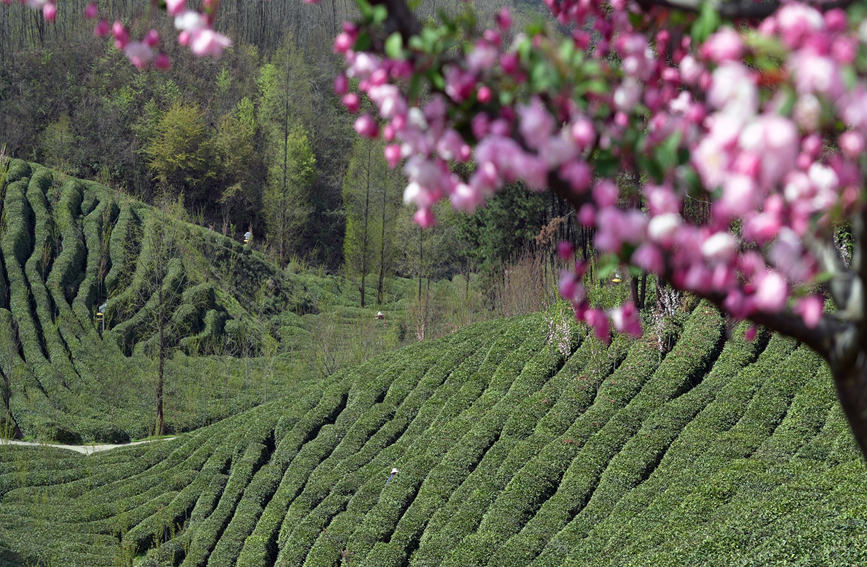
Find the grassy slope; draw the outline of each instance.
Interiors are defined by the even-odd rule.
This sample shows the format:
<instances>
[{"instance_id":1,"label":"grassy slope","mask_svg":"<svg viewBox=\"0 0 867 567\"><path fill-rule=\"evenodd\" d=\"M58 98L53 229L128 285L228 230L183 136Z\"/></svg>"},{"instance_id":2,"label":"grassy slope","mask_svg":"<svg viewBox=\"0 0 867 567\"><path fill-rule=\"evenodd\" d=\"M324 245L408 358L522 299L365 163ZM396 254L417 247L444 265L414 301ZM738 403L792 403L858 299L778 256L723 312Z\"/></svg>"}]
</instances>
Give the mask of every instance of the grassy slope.
<instances>
[{"instance_id":1,"label":"grassy slope","mask_svg":"<svg viewBox=\"0 0 867 567\"><path fill-rule=\"evenodd\" d=\"M91 457L20 448L0 453L0 548L10 557L53 565L112 566L132 560L145 565L339 566L396 567L460 566L857 564L867 562L867 475L836 402L826 370L806 349L779 337L746 343L740 328L727 340L722 319L712 310L700 304L689 318L674 349L663 359L644 342L618 338L608 347L586 339L566 359L548 344L542 315L477 324L446 339L418 344L342 371L292 397L257 408L170 441ZM393 466L401 471L387 487L385 480Z\"/></svg>"},{"instance_id":2,"label":"grassy slope","mask_svg":"<svg viewBox=\"0 0 867 567\"><path fill-rule=\"evenodd\" d=\"M150 207L91 182L84 182L14 159L0 185L0 394L0 435L19 435L63 442L119 441L146 436L153 422L157 340L154 316L161 286L171 318L166 327L167 343L173 353L166 370L166 417L169 430L182 431L200 427L293 391L294 385L286 376L313 378L311 364L300 356L314 351L325 322L337 343L355 343L366 349L353 357L361 360L382 345L366 345L350 333L360 319L373 321L372 312L350 308L358 293L336 279L278 270L262 254L207 229L176 220ZM395 331L396 322L390 320L362 333L361 338L385 342ZM106 332L100 337L95 317L98 304L107 303ZM407 282L395 282L387 301L393 303L407 292ZM329 352L320 365L330 370L344 362ZM319 305L327 308L328 314L314 314Z\"/></svg>"}]
</instances>

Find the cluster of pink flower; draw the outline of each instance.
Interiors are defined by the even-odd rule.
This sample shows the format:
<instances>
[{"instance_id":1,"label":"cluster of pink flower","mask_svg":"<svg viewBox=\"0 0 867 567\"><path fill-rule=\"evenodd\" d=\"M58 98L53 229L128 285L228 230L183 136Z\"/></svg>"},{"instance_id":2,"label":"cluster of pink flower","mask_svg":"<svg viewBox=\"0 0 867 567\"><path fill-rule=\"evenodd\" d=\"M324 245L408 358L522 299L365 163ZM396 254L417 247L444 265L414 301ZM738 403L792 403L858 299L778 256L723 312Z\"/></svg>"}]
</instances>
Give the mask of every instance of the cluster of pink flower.
<instances>
[{"instance_id":1,"label":"cluster of pink flower","mask_svg":"<svg viewBox=\"0 0 867 567\"><path fill-rule=\"evenodd\" d=\"M213 23L217 0L204 0L202 11L187 8L185 0L166 0L165 4L167 13L174 18L175 29L179 30L178 43L187 47L197 56L219 56L231 43L228 37L213 30ZM112 36L115 45L137 69L145 69L152 65L155 69L169 69L170 60L167 54L159 49L161 39L156 29L150 29L138 40L131 39L130 30L119 19L110 24L106 18L100 18L99 9L96 2L87 4L84 13L85 18L98 20L94 28L94 34L100 37ZM57 10L54 0L20 0L32 8L41 10L45 19L51 21L56 18ZM6 4L11 4L13 0L0 0Z\"/></svg>"},{"instance_id":2,"label":"cluster of pink flower","mask_svg":"<svg viewBox=\"0 0 867 567\"><path fill-rule=\"evenodd\" d=\"M333 47L347 59L347 71L334 85L350 112L359 112L362 92L376 105L381 122L365 113L354 124L359 135L386 140L386 158L394 168L402 159L409 183L403 197L417 206L416 221L424 227L434 222L432 206L447 197L455 208L471 211L506 183L521 181L531 190L541 190L557 182L568 184L582 224L596 228L595 248L670 280L679 288L716 298L736 317L783 311L789 303L809 327L820 320L823 300L808 291L821 267L807 242L830 241L834 226L831 210L847 216L858 206L863 174L858 162L867 134L867 85L859 78L846 85L844 69L851 68L866 28L854 31L841 9L823 13L802 4L786 4L757 30L786 54L777 73L764 74L742 63L743 57L758 55L737 30L722 27L702 45L692 45L688 35L676 42L668 28L645 34L633 25L643 17L622 0L545 0L559 22L573 26L572 43L593 61L578 70L567 61L554 61L561 53L546 36L518 36L507 46L504 38L512 23L505 9L457 61L451 53L440 62L443 82L422 105L405 95L412 75L430 76L431 57L415 53L399 59L353 49L362 29L347 23ZM624 204L615 179L595 178L597 156L614 157L620 169L642 173L640 161L671 140L691 158L667 165L658 181L641 187L640 197ZM637 311L630 303L607 313L589 306L581 281L581 264L561 276L561 293L575 305L576 315L606 337L610 325L623 332L640 333ZM714 202L708 222L691 222L681 213L691 171L695 171ZM561 75L560 91L533 89L527 44L555 69L566 67L573 76ZM529 91L526 103L513 103L495 95L507 89ZM471 162L471 173L465 179L450 167L456 162ZM593 78L601 78L610 89L580 89ZM349 89L355 79L359 92Z\"/></svg>"}]
</instances>

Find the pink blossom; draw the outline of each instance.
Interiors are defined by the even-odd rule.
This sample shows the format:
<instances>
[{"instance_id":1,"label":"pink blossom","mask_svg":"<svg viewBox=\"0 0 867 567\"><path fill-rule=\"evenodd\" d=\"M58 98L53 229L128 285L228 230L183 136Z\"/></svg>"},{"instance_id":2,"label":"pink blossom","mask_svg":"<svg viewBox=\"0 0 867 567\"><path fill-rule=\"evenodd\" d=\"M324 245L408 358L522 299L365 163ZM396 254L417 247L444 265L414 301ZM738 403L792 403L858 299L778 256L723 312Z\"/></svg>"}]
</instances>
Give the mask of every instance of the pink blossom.
<instances>
[{"instance_id":1,"label":"pink blossom","mask_svg":"<svg viewBox=\"0 0 867 567\"><path fill-rule=\"evenodd\" d=\"M568 182L572 190L578 193L583 193L590 187L592 180L592 171L589 165L584 160L573 160L562 166L559 172L560 177Z\"/></svg>"},{"instance_id":2,"label":"pink blossom","mask_svg":"<svg viewBox=\"0 0 867 567\"><path fill-rule=\"evenodd\" d=\"M586 203L579 208L578 217L579 223L583 226L590 227L595 225L596 215L596 211L594 206L588 203Z\"/></svg>"},{"instance_id":3,"label":"pink blossom","mask_svg":"<svg viewBox=\"0 0 867 567\"><path fill-rule=\"evenodd\" d=\"M593 309L588 309L584 314L584 321L592 328L597 339L607 344L610 339L610 331L608 319L604 311L595 308Z\"/></svg>"},{"instance_id":4,"label":"pink blossom","mask_svg":"<svg viewBox=\"0 0 867 567\"><path fill-rule=\"evenodd\" d=\"M110 25L106 19L100 19L97 23L94 28L94 35L99 37L103 37L107 36L110 32Z\"/></svg>"},{"instance_id":5,"label":"pink blossom","mask_svg":"<svg viewBox=\"0 0 867 567\"><path fill-rule=\"evenodd\" d=\"M647 227L647 232L650 239L655 242L665 245L669 245L672 241L682 223L680 215L673 213L666 213L651 218Z\"/></svg>"},{"instance_id":6,"label":"pink blossom","mask_svg":"<svg viewBox=\"0 0 867 567\"><path fill-rule=\"evenodd\" d=\"M348 93L342 97L341 102L347 109L351 113L355 113L359 110L360 106L360 99L356 93Z\"/></svg>"},{"instance_id":7,"label":"pink blossom","mask_svg":"<svg viewBox=\"0 0 867 567\"><path fill-rule=\"evenodd\" d=\"M185 0L166 0L166 6L167 12L171 15L177 15L184 11L185 7Z\"/></svg>"},{"instance_id":8,"label":"pink blossom","mask_svg":"<svg viewBox=\"0 0 867 567\"><path fill-rule=\"evenodd\" d=\"M788 293L786 281L778 272L772 270L768 270L754 278L754 283L756 290L753 298L755 307L761 311L774 313L782 310L785 305Z\"/></svg>"},{"instance_id":9,"label":"pink blossom","mask_svg":"<svg viewBox=\"0 0 867 567\"><path fill-rule=\"evenodd\" d=\"M364 114L355 121L354 128L359 135L368 138L375 138L378 134L379 131L377 122L368 114Z\"/></svg>"},{"instance_id":10,"label":"pink blossom","mask_svg":"<svg viewBox=\"0 0 867 567\"><path fill-rule=\"evenodd\" d=\"M679 213L681 204L680 199L668 185L646 185L643 190L651 215L660 215L666 213Z\"/></svg>"},{"instance_id":11,"label":"pink blossom","mask_svg":"<svg viewBox=\"0 0 867 567\"><path fill-rule=\"evenodd\" d=\"M43 13L43 16L46 21L52 21L56 18L57 10L56 6L53 2L49 2L44 5L42 9Z\"/></svg>"},{"instance_id":12,"label":"pink blossom","mask_svg":"<svg viewBox=\"0 0 867 567\"><path fill-rule=\"evenodd\" d=\"M166 53L160 52L155 58L153 64L154 68L161 70L168 70L171 66L171 62L169 57Z\"/></svg>"},{"instance_id":13,"label":"pink blossom","mask_svg":"<svg viewBox=\"0 0 867 567\"><path fill-rule=\"evenodd\" d=\"M707 58L719 63L726 61L731 61L740 59L744 48L743 42L739 34L729 27L724 27L709 37L701 49L702 55Z\"/></svg>"},{"instance_id":14,"label":"pink blossom","mask_svg":"<svg viewBox=\"0 0 867 567\"><path fill-rule=\"evenodd\" d=\"M704 69L692 55L686 55L680 62L679 67L681 79L686 85L695 85Z\"/></svg>"},{"instance_id":15,"label":"pink blossom","mask_svg":"<svg viewBox=\"0 0 867 567\"><path fill-rule=\"evenodd\" d=\"M506 6L497 13L495 17L497 25L502 31L506 31L510 28L512 24L512 20L509 9Z\"/></svg>"},{"instance_id":16,"label":"pink blossom","mask_svg":"<svg viewBox=\"0 0 867 567\"><path fill-rule=\"evenodd\" d=\"M736 240L732 234L728 232L717 232L709 237L702 243L701 248L702 254L709 263L728 262L733 258L737 251L738 245Z\"/></svg>"},{"instance_id":17,"label":"pink blossom","mask_svg":"<svg viewBox=\"0 0 867 567\"><path fill-rule=\"evenodd\" d=\"M794 169L799 147L799 138L797 129L791 121L781 116L774 114L765 114L747 126L743 131L739 139L741 148L759 155L761 160L761 170L759 179L763 187L771 187L790 171Z\"/></svg>"},{"instance_id":18,"label":"pink blossom","mask_svg":"<svg viewBox=\"0 0 867 567\"><path fill-rule=\"evenodd\" d=\"M208 26L207 21L203 15L193 10L183 10L176 15L174 21L174 25L176 29L189 32L206 29Z\"/></svg>"},{"instance_id":19,"label":"pink blossom","mask_svg":"<svg viewBox=\"0 0 867 567\"><path fill-rule=\"evenodd\" d=\"M450 199L452 206L456 209L471 213L484 202L484 196L482 192L468 184L463 183L459 183L451 194Z\"/></svg>"},{"instance_id":20,"label":"pink blossom","mask_svg":"<svg viewBox=\"0 0 867 567\"><path fill-rule=\"evenodd\" d=\"M159 34L156 29L150 29L145 36L142 42L151 47L156 47L159 43L160 39Z\"/></svg>"},{"instance_id":21,"label":"pink blossom","mask_svg":"<svg viewBox=\"0 0 867 567\"><path fill-rule=\"evenodd\" d=\"M854 131L847 131L842 134L839 139L839 145L844 154L851 159L857 159L864 152L865 144L865 140L861 133Z\"/></svg>"},{"instance_id":22,"label":"pink blossom","mask_svg":"<svg viewBox=\"0 0 867 567\"><path fill-rule=\"evenodd\" d=\"M585 150L591 147L595 139L596 135L593 123L587 118L582 116L574 120L571 126L570 130L573 140L578 148L581 150Z\"/></svg>"},{"instance_id":23,"label":"pink blossom","mask_svg":"<svg viewBox=\"0 0 867 567\"><path fill-rule=\"evenodd\" d=\"M617 186L610 179L602 179L596 183L593 189L593 196L597 205L601 208L611 207L617 203L619 192Z\"/></svg>"},{"instance_id":24,"label":"pink blossom","mask_svg":"<svg viewBox=\"0 0 867 567\"><path fill-rule=\"evenodd\" d=\"M498 62L498 53L496 48L484 42L478 42L473 50L467 57L467 63L470 70L476 73L490 69Z\"/></svg>"},{"instance_id":25,"label":"pink blossom","mask_svg":"<svg viewBox=\"0 0 867 567\"><path fill-rule=\"evenodd\" d=\"M94 19L98 17L98 8L95 2L91 2L86 5L84 12L85 18L90 19Z\"/></svg>"},{"instance_id":26,"label":"pink blossom","mask_svg":"<svg viewBox=\"0 0 867 567\"><path fill-rule=\"evenodd\" d=\"M557 252L559 260L567 260L573 256L575 252L574 248L570 242L560 240L562 241L558 241L557 248Z\"/></svg>"},{"instance_id":27,"label":"pink blossom","mask_svg":"<svg viewBox=\"0 0 867 567\"><path fill-rule=\"evenodd\" d=\"M558 286L559 294L565 299L575 304L582 302L586 297L586 292L580 280L573 270L561 270Z\"/></svg>"},{"instance_id":28,"label":"pink blossom","mask_svg":"<svg viewBox=\"0 0 867 567\"><path fill-rule=\"evenodd\" d=\"M745 120L755 114L758 103L758 93L754 79L747 68L740 63L728 61L719 66L712 74L710 88L708 92L708 102L716 108L723 109Z\"/></svg>"},{"instance_id":29,"label":"pink blossom","mask_svg":"<svg viewBox=\"0 0 867 567\"><path fill-rule=\"evenodd\" d=\"M640 245L633 254L631 259L632 263L650 273L661 274L664 268L664 261L663 256L658 247L653 244L647 242Z\"/></svg>"},{"instance_id":30,"label":"pink blossom","mask_svg":"<svg viewBox=\"0 0 867 567\"><path fill-rule=\"evenodd\" d=\"M824 306L824 302L820 296L816 295L810 295L800 299L795 303L794 311L802 316L805 324L808 328L816 328L821 319Z\"/></svg>"},{"instance_id":31,"label":"pink blossom","mask_svg":"<svg viewBox=\"0 0 867 567\"><path fill-rule=\"evenodd\" d=\"M432 211L428 208L417 209L413 216L413 221L423 228L429 228L435 224L435 219Z\"/></svg>"},{"instance_id":32,"label":"pink blossom","mask_svg":"<svg viewBox=\"0 0 867 567\"><path fill-rule=\"evenodd\" d=\"M462 102L471 96L475 90L476 80L474 75L455 66L449 66L445 72L445 78L446 84L445 91L448 96L456 102Z\"/></svg>"},{"instance_id":33,"label":"pink blossom","mask_svg":"<svg viewBox=\"0 0 867 567\"><path fill-rule=\"evenodd\" d=\"M642 336L642 330L638 311L634 304L630 301L619 307L611 310L611 320L615 329L619 332L628 334L636 338Z\"/></svg>"},{"instance_id":34,"label":"pink blossom","mask_svg":"<svg viewBox=\"0 0 867 567\"><path fill-rule=\"evenodd\" d=\"M554 123L553 119L548 111L543 105L538 97L534 97L529 104L520 106L518 110L520 117L520 132L524 140L531 148L538 149L542 147L545 142L551 135L554 127Z\"/></svg>"},{"instance_id":35,"label":"pink blossom","mask_svg":"<svg viewBox=\"0 0 867 567\"><path fill-rule=\"evenodd\" d=\"M831 58L818 55L811 50L803 50L791 56L789 64L790 70L795 76L795 87L800 94L813 93L824 95L833 99L843 93L843 83L839 68L836 62Z\"/></svg>"},{"instance_id":36,"label":"pink blossom","mask_svg":"<svg viewBox=\"0 0 867 567\"><path fill-rule=\"evenodd\" d=\"M119 49L123 49L129 41L129 34L125 26L117 19L112 26L112 33L115 39L115 44Z\"/></svg>"},{"instance_id":37,"label":"pink blossom","mask_svg":"<svg viewBox=\"0 0 867 567\"><path fill-rule=\"evenodd\" d=\"M825 21L820 12L803 4L791 3L782 6L775 15L776 26L784 41L791 48L797 46L805 36L813 32L822 30L825 26Z\"/></svg>"},{"instance_id":38,"label":"pink blossom","mask_svg":"<svg viewBox=\"0 0 867 567\"><path fill-rule=\"evenodd\" d=\"M154 55L153 49L149 46L142 42L133 41L128 43L124 48L124 54L135 67L140 70L146 68L153 59Z\"/></svg>"},{"instance_id":39,"label":"pink blossom","mask_svg":"<svg viewBox=\"0 0 867 567\"><path fill-rule=\"evenodd\" d=\"M231 46L231 42L228 37L210 29L193 30L191 34L190 49L192 53L198 56L211 56L216 57L222 54L223 50Z\"/></svg>"},{"instance_id":40,"label":"pink blossom","mask_svg":"<svg viewBox=\"0 0 867 567\"><path fill-rule=\"evenodd\" d=\"M630 112L640 100L642 86L635 78L627 77L614 91L612 99L615 107L619 110L626 112Z\"/></svg>"}]
</instances>

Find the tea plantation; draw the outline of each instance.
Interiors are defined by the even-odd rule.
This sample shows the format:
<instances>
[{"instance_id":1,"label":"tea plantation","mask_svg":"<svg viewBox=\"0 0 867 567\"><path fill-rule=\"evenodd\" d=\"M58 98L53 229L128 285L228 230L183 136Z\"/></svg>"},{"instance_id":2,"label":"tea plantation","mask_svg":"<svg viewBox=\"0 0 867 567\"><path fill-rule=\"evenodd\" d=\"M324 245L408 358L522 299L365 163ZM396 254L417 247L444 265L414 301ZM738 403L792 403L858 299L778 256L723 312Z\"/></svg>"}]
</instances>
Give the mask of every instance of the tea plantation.
<instances>
[{"instance_id":1,"label":"tea plantation","mask_svg":"<svg viewBox=\"0 0 867 567\"><path fill-rule=\"evenodd\" d=\"M169 440L86 457L58 450L4 447L0 454L0 565L112 566L121 565L364 567L658 565L858 565L867 563L867 474L836 400L826 367L802 345L773 335L746 342L743 326L730 330L716 311L701 303L689 315L672 350L662 357L649 341L615 338L610 345L573 336L568 357L550 343L543 314L477 324L445 339L420 343L342 370L293 394ZM33 281L4 237L4 253L11 290ZM83 300L80 281L75 295L56 309L72 312ZM48 405L63 386L45 382L43 403ZM7 210L24 195L21 182L6 195ZM31 328L39 319L39 298L33 300ZM27 301L20 289L10 297Z\"/></svg>"},{"instance_id":2,"label":"tea plantation","mask_svg":"<svg viewBox=\"0 0 867 567\"><path fill-rule=\"evenodd\" d=\"M373 317L347 305L358 301L333 278L294 274L277 268L260 253L218 233L183 221L97 184L60 175L38 165L13 159L0 184L0 435L70 443L97 441L116 442L147 436L153 425L160 326L168 355L165 384L166 420L170 432L193 430L293 391L298 380L286 377L314 378L294 354L311 349L311 325L324 316L315 312L325 306L343 334L361 317ZM99 306L105 304L104 333L96 317ZM395 281L393 287L400 299L401 281Z\"/></svg>"}]
</instances>

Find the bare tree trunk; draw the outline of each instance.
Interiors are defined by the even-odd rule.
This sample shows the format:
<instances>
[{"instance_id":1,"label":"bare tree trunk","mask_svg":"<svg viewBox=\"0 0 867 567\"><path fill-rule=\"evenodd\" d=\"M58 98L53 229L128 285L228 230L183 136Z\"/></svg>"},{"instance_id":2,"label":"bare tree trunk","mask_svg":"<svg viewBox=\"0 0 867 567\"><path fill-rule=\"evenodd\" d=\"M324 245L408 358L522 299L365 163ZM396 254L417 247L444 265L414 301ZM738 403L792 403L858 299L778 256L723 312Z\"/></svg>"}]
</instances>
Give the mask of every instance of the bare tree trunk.
<instances>
[{"instance_id":1,"label":"bare tree trunk","mask_svg":"<svg viewBox=\"0 0 867 567\"><path fill-rule=\"evenodd\" d=\"M839 400L850 425L851 429L865 459L867 459L867 350L862 346L852 363L831 365Z\"/></svg>"},{"instance_id":2,"label":"bare tree trunk","mask_svg":"<svg viewBox=\"0 0 867 567\"><path fill-rule=\"evenodd\" d=\"M371 164L372 145L368 144L368 156L365 195L363 230L362 249L361 284L360 288L361 298L360 304L363 309L365 306L365 292L366 294L365 281L366 275L369 269L368 260L369 228L369 212Z\"/></svg>"},{"instance_id":3,"label":"bare tree trunk","mask_svg":"<svg viewBox=\"0 0 867 567\"><path fill-rule=\"evenodd\" d=\"M419 252L418 277L418 287L417 298L419 302L421 300L422 292L422 283L423 249L422 232L423 228L419 227Z\"/></svg>"},{"instance_id":4,"label":"bare tree trunk","mask_svg":"<svg viewBox=\"0 0 867 567\"><path fill-rule=\"evenodd\" d=\"M382 305L384 289L385 258L386 254L385 235L386 216L387 196L388 184L384 183L382 191L381 214L380 249L380 256L379 273L377 289L377 305Z\"/></svg>"},{"instance_id":5,"label":"bare tree trunk","mask_svg":"<svg viewBox=\"0 0 867 567\"><path fill-rule=\"evenodd\" d=\"M160 287L158 299L159 303L158 330L159 353L158 372L156 395L157 414L156 419L155 435L163 435L165 431L164 421L163 402L164 371L166 354L165 351L165 334L164 330L165 324L163 296L162 286Z\"/></svg>"}]
</instances>

